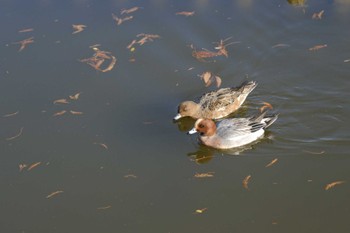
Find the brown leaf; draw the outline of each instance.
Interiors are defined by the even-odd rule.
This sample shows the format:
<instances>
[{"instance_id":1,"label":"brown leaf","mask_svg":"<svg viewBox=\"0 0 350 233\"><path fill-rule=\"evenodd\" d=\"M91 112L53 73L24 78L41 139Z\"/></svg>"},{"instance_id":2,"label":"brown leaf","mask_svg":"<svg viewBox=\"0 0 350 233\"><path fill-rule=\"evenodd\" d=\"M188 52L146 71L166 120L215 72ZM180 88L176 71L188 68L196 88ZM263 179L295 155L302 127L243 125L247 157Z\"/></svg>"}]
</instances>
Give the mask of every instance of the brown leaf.
<instances>
[{"instance_id":1,"label":"brown leaf","mask_svg":"<svg viewBox=\"0 0 350 233\"><path fill-rule=\"evenodd\" d=\"M216 84L216 85L218 89L221 85L222 81L220 77L219 76L215 76Z\"/></svg>"},{"instance_id":2,"label":"brown leaf","mask_svg":"<svg viewBox=\"0 0 350 233\"><path fill-rule=\"evenodd\" d=\"M273 107L270 103L266 102L262 102L262 104L265 104L260 108L260 112L263 112L266 108L273 109Z\"/></svg>"},{"instance_id":3,"label":"brown leaf","mask_svg":"<svg viewBox=\"0 0 350 233\"><path fill-rule=\"evenodd\" d=\"M129 14L134 12L142 8L140 7L131 7L133 8L126 9L122 9L121 11L121 15L125 14Z\"/></svg>"},{"instance_id":4,"label":"brown leaf","mask_svg":"<svg viewBox=\"0 0 350 233\"><path fill-rule=\"evenodd\" d=\"M77 25L73 24L72 26L75 31L72 32L72 34L74 34L82 32L85 28L86 27L88 26L84 25L80 25L82 24Z\"/></svg>"},{"instance_id":5,"label":"brown leaf","mask_svg":"<svg viewBox=\"0 0 350 233\"><path fill-rule=\"evenodd\" d=\"M73 95L69 95L69 98L72 100L78 100L79 97L81 93L80 91L79 93L77 93Z\"/></svg>"},{"instance_id":6,"label":"brown leaf","mask_svg":"<svg viewBox=\"0 0 350 233\"><path fill-rule=\"evenodd\" d=\"M27 171L29 171L33 169L41 164L41 162L37 162L33 164L32 164L28 167Z\"/></svg>"},{"instance_id":7,"label":"brown leaf","mask_svg":"<svg viewBox=\"0 0 350 233\"><path fill-rule=\"evenodd\" d=\"M64 114L68 111L64 110L61 110L63 111L55 112L57 113L53 114L54 117L63 115Z\"/></svg>"},{"instance_id":8,"label":"brown leaf","mask_svg":"<svg viewBox=\"0 0 350 233\"><path fill-rule=\"evenodd\" d=\"M195 12L193 10L192 12L186 11L180 11L182 12L177 12L176 15L182 15L188 17L189 16L193 16Z\"/></svg>"},{"instance_id":9,"label":"brown leaf","mask_svg":"<svg viewBox=\"0 0 350 233\"><path fill-rule=\"evenodd\" d=\"M314 51L324 48L328 47L327 46L327 44L322 44L324 45L316 45L313 47L309 48L309 51Z\"/></svg>"},{"instance_id":10,"label":"brown leaf","mask_svg":"<svg viewBox=\"0 0 350 233\"><path fill-rule=\"evenodd\" d=\"M249 190L248 184L251 177L251 175L247 175L249 176L246 176L242 182L243 187L248 190Z\"/></svg>"},{"instance_id":11,"label":"brown leaf","mask_svg":"<svg viewBox=\"0 0 350 233\"><path fill-rule=\"evenodd\" d=\"M70 103L66 100L68 99L60 99L56 100L52 103L57 104L68 104Z\"/></svg>"},{"instance_id":12,"label":"brown leaf","mask_svg":"<svg viewBox=\"0 0 350 233\"><path fill-rule=\"evenodd\" d=\"M102 143L100 143L94 142L94 144L100 145L102 147L107 150L108 150L108 146L106 144Z\"/></svg>"},{"instance_id":13,"label":"brown leaf","mask_svg":"<svg viewBox=\"0 0 350 233\"><path fill-rule=\"evenodd\" d=\"M270 163L265 166L265 167L269 167L276 163L278 160L276 157L275 159L273 159Z\"/></svg>"},{"instance_id":14,"label":"brown leaf","mask_svg":"<svg viewBox=\"0 0 350 233\"><path fill-rule=\"evenodd\" d=\"M196 178L204 178L213 177L214 176L214 172L210 172L206 173L197 173L193 176Z\"/></svg>"},{"instance_id":15,"label":"brown leaf","mask_svg":"<svg viewBox=\"0 0 350 233\"><path fill-rule=\"evenodd\" d=\"M203 209L199 209L195 210L196 215L197 214L201 214L205 212L208 208L201 208Z\"/></svg>"},{"instance_id":16,"label":"brown leaf","mask_svg":"<svg viewBox=\"0 0 350 233\"><path fill-rule=\"evenodd\" d=\"M312 15L312 19L320 19L318 20L322 19L323 13L324 15L324 10L319 11L321 12L315 13Z\"/></svg>"},{"instance_id":17,"label":"brown leaf","mask_svg":"<svg viewBox=\"0 0 350 233\"><path fill-rule=\"evenodd\" d=\"M3 117L11 117L18 114L20 112L18 111L16 112L3 115Z\"/></svg>"},{"instance_id":18,"label":"brown leaf","mask_svg":"<svg viewBox=\"0 0 350 233\"><path fill-rule=\"evenodd\" d=\"M339 185L345 183L345 181L336 181L331 183L330 183L326 185L324 189L327 190L331 189L332 188L337 185Z\"/></svg>"},{"instance_id":19,"label":"brown leaf","mask_svg":"<svg viewBox=\"0 0 350 233\"><path fill-rule=\"evenodd\" d=\"M17 31L20 33L22 33L34 31L34 29L32 28L26 28L28 29L24 29Z\"/></svg>"},{"instance_id":20,"label":"brown leaf","mask_svg":"<svg viewBox=\"0 0 350 233\"><path fill-rule=\"evenodd\" d=\"M29 37L31 38L28 38L18 42L14 42L13 44L21 44L21 46L19 50L17 51L20 52L27 46L27 44L35 43L34 42L34 37Z\"/></svg>"},{"instance_id":21,"label":"brown leaf","mask_svg":"<svg viewBox=\"0 0 350 233\"><path fill-rule=\"evenodd\" d=\"M19 133L12 137L6 138L7 141L15 139L21 136L23 132L24 127L22 127L19 132Z\"/></svg>"},{"instance_id":22,"label":"brown leaf","mask_svg":"<svg viewBox=\"0 0 350 233\"><path fill-rule=\"evenodd\" d=\"M210 86L211 82L212 73L208 71L203 73L200 75L201 78L204 82L206 86Z\"/></svg>"},{"instance_id":23,"label":"brown leaf","mask_svg":"<svg viewBox=\"0 0 350 233\"><path fill-rule=\"evenodd\" d=\"M29 165L25 164L19 164L19 170L20 172Z\"/></svg>"},{"instance_id":24,"label":"brown leaf","mask_svg":"<svg viewBox=\"0 0 350 233\"><path fill-rule=\"evenodd\" d=\"M59 190L54 192L53 192L46 196L47 199L59 194L65 192L60 190Z\"/></svg>"},{"instance_id":25,"label":"brown leaf","mask_svg":"<svg viewBox=\"0 0 350 233\"><path fill-rule=\"evenodd\" d=\"M74 115L81 115L84 113L82 112L70 110L70 113Z\"/></svg>"}]
</instances>

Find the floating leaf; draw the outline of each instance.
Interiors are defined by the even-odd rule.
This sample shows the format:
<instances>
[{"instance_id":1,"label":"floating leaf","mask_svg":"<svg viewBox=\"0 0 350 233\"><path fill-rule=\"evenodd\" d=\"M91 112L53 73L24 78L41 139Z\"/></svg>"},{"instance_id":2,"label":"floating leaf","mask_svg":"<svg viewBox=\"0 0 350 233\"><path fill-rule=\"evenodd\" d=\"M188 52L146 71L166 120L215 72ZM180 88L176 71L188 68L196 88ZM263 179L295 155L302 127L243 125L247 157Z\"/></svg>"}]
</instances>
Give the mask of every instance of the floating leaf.
<instances>
[{"instance_id":1,"label":"floating leaf","mask_svg":"<svg viewBox=\"0 0 350 233\"><path fill-rule=\"evenodd\" d=\"M19 48L18 52L21 52L27 45L28 44L34 43L34 37L29 37L31 38L28 38L24 40L17 42L12 43L15 44L21 44L20 49Z\"/></svg>"},{"instance_id":2,"label":"floating leaf","mask_svg":"<svg viewBox=\"0 0 350 233\"><path fill-rule=\"evenodd\" d=\"M125 178L137 178L137 176L133 174L128 174L123 177Z\"/></svg>"},{"instance_id":3,"label":"floating leaf","mask_svg":"<svg viewBox=\"0 0 350 233\"><path fill-rule=\"evenodd\" d=\"M249 189L248 184L251 177L251 175L249 175L245 177L242 182L243 187L248 190Z\"/></svg>"},{"instance_id":4,"label":"floating leaf","mask_svg":"<svg viewBox=\"0 0 350 233\"><path fill-rule=\"evenodd\" d=\"M115 15L112 13L112 17L116 22L118 26L122 24L123 22L133 19L133 16L123 17L125 18L120 18Z\"/></svg>"},{"instance_id":5,"label":"floating leaf","mask_svg":"<svg viewBox=\"0 0 350 233\"><path fill-rule=\"evenodd\" d=\"M126 9L122 9L121 11L121 15L125 14L129 14L134 12L142 8L140 7L131 7L133 8Z\"/></svg>"},{"instance_id":6,"label":"floating leaf","mask_svg":"<svg viewBox=\"0 0 350 233\"><path fill-rule=\"evenodd\" d=\"M11 117L16 115L20 112L18 111L16 112L3 115L3 117Z\"/></svg>"},{"instance_id":7,"label":"floating leaf","mask_svg":"<svg viewBox=\"0 0 350 233\"><path fill-rule=\"evenodd\" d=\"M19 132L19 133L12 137L6 138L7 141L9 141L17 138L21 136L23 132L23 129L25 128L22 127Z\"/></svg>"},{"instance_id":8,"label":"floating leaf","mask_svg":"<svg viewBox=\"0 0 350 233\"><path fill-rule=\"evenodd\" d=\"M186 11L180 11L182 12L177 12L176 15L182 15L188 17L189 16L193 16L195 12L193 10L192 12Z\"/></svg>"},{"instance_id":9,"label":"floating leaf","mask_svg":"<svg viewBox=\"0 0 350 233\"><path fill-rule=\"evenodd\" d=\"M54 117L63 115L64 114L68 111L64 110L61 110L63 111L55 112L57 113L53 114Z\"/></svg>"},{"instance_id":10,"label":"floating leaf","mask_svg":"<svg viewBox=\"0 0 350 233\"><path fill-rule=\"evenodd\" d=\"M20 172L29 165L25 164L19 164L19 170Z\"/></svg>"},{"instance_id":11,"label":"floating leaf","mask_svg":"<svg viewBox=\"0 0 350 233\"><path fill-rule=\"evenodd\" d=\"M204 178L213 177L214 176L214 172L210 172L206 173L197 173L193 176L196 178Z\"/></svg>"},{"instance_id":12,"label":"floating leaf","mask_svg":"<svg viewBox=\"0 0 350 233\"><path fill-rule=\"evenodd\" d=\"M339 185L345 183L345 181L336 181L331 183L330 183L326 185L324 189L327 190L331 189L332 188L337 185Z\"/></svg>"},{"instance_id":13,"label":"floating leaf","mask_svg":"<svg viewBox=\"0 0 350 233\"><path fill-rule=\"evenodd\" d=\"M32 28L26 28L28 29L24 29L17 31L20 33L24 33L34 31L34 29Z\"/></svg>"},{"instance_id":14,"label":"floating leaf","mask_svg":"<svg viewBox=\"0 0 350 233\"><path fill-rule=\"evenodd\" d=\"M70 113L74 115L81 115L84 113L82 112L70 110Z\"/></svg>"},{"instance_id":15,"label":"floating leaf","mask_svg":"<svg viewBox=\"0 0 350 233\"><path fill-rule=\"evenodd\" d=\"M203 209L199 209L195 210L195 213L200 214L204 213L207 209L208 208L201 208Z\"/></svg>"},{"instance_id":16,"label":"floating leaf","mask_svg":"<svg viewBox=\"0 0 350 233\"><path fill-rule=\"evenodd\" d=\"M72 32L72 34L74 34L82 32L87 26L86 25L78 24L80 25L73 24L72 26L75 31Z\"/></svg>"},{"instance_id":17,"label":"floating leaf","mask_svg":"<svg viewBox=\"0 0 350 233\"><path fill-rule=\"evenodd\" d=\"M56 100L52 103L57 104L68 104L70 103L66 100L68 99L60 99Z\"/></svg>"},{"instance_id":18,"label":"floating leaf","mask_svg":"<svg viewBox=\"0 0 350 233\"><path fill-rule=\"evenodd\" d=\"M41 162L37 162L33 164L28 167L27 171L29 171L33 169L41 164Z\"/></svg>"},{"instance_id":19,"label":"floating leaf","mask_svg":"<svg viewBox=\"0 0 350 233\"><path fill-rule=\"evenodd\" d=\"M222 81L220 77L219 76L215 76L215 79L217 88L219 88L221 85Z\"/></svg>"},{"instance_id":20,"label":"floating leaf","mask_svg":"<svg viewBox=\"0 0 350 233\"><path fill-rule=\"evenodd\" d=\"M94 144L100 145L102 147L107 150L108 150L108 146L106 144L102 143L100 143L94 142Z\"/></svg>"},{"instance_id":21,"label":"floating leaf","mask_svg":"<svg viewBox=\"0 0 350 233\"><path fill-rule=\"evenodd\" d=\"M323 13L324 15L324 10L319 11L321 12L315 13L312 15L312 19L318 19L318 20L322 19Z\"/></svg>"},{"instance_id":22,"label":"floating leaf","mask_svg":"<svg viewBox=\"0 0 350 233\"><path fill-rule=\"evenodd\" d=\"M112 207L111 205L107 205L109 206L104 206L96 208L99 210L104 210L108 209Z\"/></svg>"},{"instance_id":23,"label":"floating leaf","mask_svg":"<svg viewBox=\"0 0 350 233\"><path fill-rule=\"evenodd\" d=\"M46 196L47 199L57 195L64 192L64 191L59 190L54 192L53 192Z\"/></svg>"},{"instance_id":24,"label":"floating leaf","mask_svg":"<svg viewBox=\"0 0 350 233\"><path fill-rule=\"evenodd\" d=\"M270 163L265 166L265 167L269 167L276 163L278 160L276 157L275 159L273 159Z\"/></svg>"},{"instance_id":25,"label":"floating leaf","mask_svg":"<svg viewBox=\"0 0 350 233\"><path fill-rule=\"evenodd\" d=\"M322 44L324 45L316 45L313 47L309 48L309 51L314 51L324 48L328 47L327 46L327 44Z\"/></svg>"},{"instance_id":26,"label":"floating leaf","mask_svg":"<svg viewBox=\"0 0 350 233\"><path fill-rule=\"evenodd\" d=\"M79 93L77 93L73 95L69 95L69 98L72 100L78 100L79 97L81 93L80 91Z\"/></svg>"}]
</instances>

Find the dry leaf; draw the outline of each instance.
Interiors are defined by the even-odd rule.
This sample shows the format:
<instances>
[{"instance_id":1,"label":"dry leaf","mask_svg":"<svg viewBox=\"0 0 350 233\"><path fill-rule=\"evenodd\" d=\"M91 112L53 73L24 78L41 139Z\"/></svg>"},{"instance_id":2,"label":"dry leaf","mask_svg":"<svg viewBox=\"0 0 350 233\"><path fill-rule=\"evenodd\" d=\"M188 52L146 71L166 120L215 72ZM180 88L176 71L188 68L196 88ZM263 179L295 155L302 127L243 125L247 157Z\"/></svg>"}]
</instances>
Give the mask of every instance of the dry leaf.
<instances>
[{"instance_id":1,"label":"dry leaf","mask_svg":"<svg viewBox=\"0 0 350 233\"><path fill-rule=\"evenodd\" d=\"M28 29L24 29L17 31L20 33L22 33L34 31L34 29L32 28L26 28Z\"/></svg>"},{"instance_id":2,"label":"dry leaf","mask_svg":"<svg viewBox=\"0 0 350 233\"><path fill-rule=\"evenodd\" d=\"M214 172L210 172L206 173L197 173L193 176L196 178L204 178L213 177L214 176Z\"/></svg>"},{"instance_id":3,"label":"dry leaf","mask_svg":"<svg viewBox=\"0 0 350 233\"><path fill-rule=\"evenodd\" d=\"M15 139L20 136L22 135L23 131L24 128L22 127L19 132L19 133L12 137L6 138L7 141Z\"/></svg>"},{"instance_id":4,"label":"dry leaf","mask_svg":"<svg viewBox=\"0 0 350 233\"><path fill-rule=\"evenodd\" d=\"M120 18L115 15L112 13L112 17L116 22L118 26L122 24L123 22L133 19L133 16L123 17L125 18Z\"/></svg>"},{"instance_id":5,"label":"dry leaf","mask_svg":"<svg viewBox=\"0 0 350 233\"><path fill-rule=\"evenodd\" d=\"M68 111L64 110L61 110L63 111L55 112L57 113L53 114L54 117L63 115L64 114Z\"/></svg>"},{"instance_id":6,"label":"dry leaf","mask_svg":"<svg viewBox=\"0 0 350 233\"><path fill-rule=\"evenodd\" d=\"M21 46L19 50L17 51L20 52L27 46L27 44L35 43L34 42L34 37L29 37L31 38L28 38L24 40L17 42L12 43L15 44L21 44Z\"/></svg>"},{"instance_id":7,"label":"dry leaf","mask_svg":"<svg viewBox=\"0 0 350 233\"><path fill-rule=\"evenodd\" d=\"M74 115L81 115L84 113L82 112L70 110L70 113Z\"/></svg>"},{"instance_id":8,"label":"dry leaf","mask_svg":"<svg viewBox=\"0 0 350 233\"><path fill-rule=\"evenodd\" d=\"M265 104L260 108L260 112L263 112L266 108L273 109L273 107L270 103L266 102L262 102L262 104Z\"/></svg>"},{"instance_id":9,"label":"dry leaf","mask_svg":"<svg viewBox=\"0 0 350 233\"><path fill-rule=\"evenodd\" d=\"M80 25L82 24L78 25L73 24L72 26L75 31L72 32L72 34L75 34L81 32L86 28L84 27L88 27L85 25Z\"/></svg>"},{"instance_id":10,"label":"dry leaf","mask_svg":"<svg viewBox=\"0 0 350 233\"><path fill-rule=\"evenodd\" d=\"M284 44L280 43L282 44L277 44L273 46L272 47L272 48L285 47L290 47L290 45L286 44Z\"/></svg>"},{"instance_id":11,"label":"dry leaf","mask_svg":"<svg viewBox=\"0 0 350 233\"><path fill-rule=\"evenodd\" d=\"M140 7L131 7L133 8L126 9L122 9L121 11L121 15L125 14L129 14L134 12L142 8Z\"/></svg>"},{"instance_id":12,"label":"dry leaf","mask_svg":"<svg viewBox=\"0 0 350 233\"><path fill-rule=\"evenodd\" d=\"M19 170L20 172L29 165L25 164L19 164Z\"/></svg>"},{"instance_id":13,"label":"dry leaf","mask_svg":"<svg viewBox=\"0 0 350 233\"><path fill-rule=\"evenodd\" d=\"M246 176L242 182L243 187L248 190L249 189L248 184L251 177L251 175L248 175L247 178Z\"/></svg>"},{"instance_id":14,"label":"dry leaf","mask_svg":"<svg viewBox=\"0 0 350 233\"><path fill-rule=\"evenodd\" d=\"M92 57L80 60L82 62L86 63L95 69L102 72L106 72L112 70L117 61L117 59L113 56L112 56L110 52L99 50L99 49L95 47L91 48L95 51L94 55ZM105 69L101 68L101 66L106 60L110 60L110 63Z\"/></svg>"},{"instance_id":15,"label":"dry leaf","mask_svg":"<svg viewBox=\"0 0 350 233\"><path fill-rule=\"evenodd\" d=\"M182 12L177 12L176 15L182 15L188 17L189 16L193 16L195 12L193 10L192 12L186 11L180 11Z\"/></svg>"},{"instance_id":16,"label":"dry leaf","mask_svg":"<svg viewBox=\"0 0 350 233\"><path fill-rule=\"evenodd\" d=\"M79 96L80 96L81 92L78 93L73 95L69 95L69 98L72 100L78 100Z\"/></svg>"},{"instance_id":17,"label":"dry leaf","mask_svg":"<svg viewBox=\"0 0 350 233\"><path fill-rule=\"evenodd\" d=\"M29 171L38 166L42 163L41 162L37 162L33 164L28 167L27 171Z\"/></svg>"},{"instance_id":18,"label":"dry leaf","mask_svg":"<svg viewBox=\"0 0 350 233\"><path fill-rule=\"evenodd\" d=\"M206 88L208 85L209 87L211 83L212 73L208 71L200 75L201 79L204 81Z\"/></svg>"},{"instance_id":19,"label":"dry leaf","mask_svg":"<svg viewBox=\"0 0 350 233\"><path fill-rule=\"evenodd\" d=\"M137 178L137 176L133 174L127 174L129 175L125 175L124 178Z\"/></svg>"},{"instance_id":20,"label":"dry leaf","mask_svg":"<svg viewBox=\"0 0 350 233\"><path fill-rule=\"evenodd\" d=\"M200 214L204 213L207 209L208 208L201 208L203 209L199 209L195 210L195 213Z\"/></svg>"},{"instance_id":21,"label":"dry leaf","mask_svg":"<svg viewBox=\"0 0 350 233\"><path fill-rule=\"evenodd\" d=\"M216 85L218 89L221 85L222 81L220 77L219 76L215 76L216 84Z\"/></svg>"},{"instance_id":22,"label":"dry leaf","mask_svg":"<svg viewBox=\"0 0 350 233\"><path fill-rule=\"evenodd\" d=\"M20 112L18 111L16 112L3 115L3 117L10 117L18 114Z\"/></svg>"},{"instance_id":23,"label":"dry leaf","mask_svg":"<svg viewBox=\"0 0 350 233\"><path fill-rule=\"evenodd\" d=\"M265 167L269 167L276 163L278 160L276 157L275 159L273 159L270 163L265 166Z\"/></svg>"},{"instance_id":24,"label":"dry leaf","mask_svg":"<svg viewBox=\"0 0 350 233\"><path fill-rule=\"evenodd\" d=\"M309 48L309 51L314 51L327 47L327 44L322 44L324 45L316 45L313 47Z\"/></svg>"},{"instance_id":25,"label":"dry leaf","mask_svg":"<svg viewBox=\"0 0 350 233\"><path fill-rule=\"evenodd\" d=\"M99 210L103 210L108 209L112 207L111 205L107 205L109 206L98 207L97 209Z\"/></svg>"},{"instance_id":26,"label":"dry leaf","mask_svg":"<svg viewBox=\"0 0 350 233\"><path fill-rule=\"evenodd\" d=\"M324 15L324 10L319 11L321 12L315 13L312 15L312 19L320 19L318 20L322 19L323 13Z\"/></svg>"},{"instance_id":27,"label":"dry leaf","mask_svg":"<svg viewBox=\"0 0 350 233\"><path fill-rule=\"evenodd\" d=\"M60 99L56 100L52 103L57 104L68 104L70 103L66 100L68 99Z\"/></svg>"},{"instance_id":28,"label":"dry leaf","mask_svg":"<svg viewBox=\"0 0 350 233\"><path fill-rule=\"evenodd\" d=\"M327 190L331 189L332 188L337 185L339 185L345 183L345 181L336 181L331 183L330 183L326 185L324 189Z\"/></svg>"},{"instance_id":29,"label":"dry leaf","mask_svg":"<svg viewBox=\"0 0 350 233\"><path fill-rule=\"evenodd\" d=\"M108 150L108 146L106 144L102 143L99 143L95 142L92 144L96 144L99 145L105 149Z\"/></svg>"},{"instance_id":30,"label":"dry leaf","mask_svg":"<svg viewBox=\"0 0 350 233\"><path fill-rule=\"evenodd\" d=\"M53 192L45 197L47 198L47 199L52 197L56 195L65 192L60 190L59 190L54 192Z\"/></svg>"}]
</instances>

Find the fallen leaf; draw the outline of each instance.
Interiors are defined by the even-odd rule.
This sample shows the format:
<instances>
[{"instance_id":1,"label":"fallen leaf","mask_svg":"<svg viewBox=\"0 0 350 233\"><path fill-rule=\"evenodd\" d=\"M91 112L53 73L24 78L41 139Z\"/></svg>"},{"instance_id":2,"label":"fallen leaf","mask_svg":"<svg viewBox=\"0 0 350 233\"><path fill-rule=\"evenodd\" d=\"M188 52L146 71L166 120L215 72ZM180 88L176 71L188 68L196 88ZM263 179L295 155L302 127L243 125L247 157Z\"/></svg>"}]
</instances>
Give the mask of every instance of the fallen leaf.
<instances>
[{"instance_id":1,"label":"fallen leaf","mask_svg":"<svg viewBox=\"0 0 350 233\"><path fill-rule=\"evenodd\" d=\"M118 26L122 24L123 22L133 19L133 16L123 17L125 18L120 18L115 15L112 13L112 17L116 22Z\"/></svg>"},{"instance_id":2,"label":"fallen leaf","mask_svg":"<svg viewBox=\"0 0 350 233\"><path fill-rule=\"evenodd\" d=\"M92 48L95 52L92 57L80 60L80 61L85 63L89 65L95 69L102 72L106 72L112 70L115 65L117 61L117 60L110 52L106 51L99 50L97 47L94 47ZM105 69L101 68L102 64L107 60L110 60L110 63Z\"/></svg>"},{"instance_id":3,"label":"fallen leaf","mask_svg":"<svg viewBox=\"0 0 350 233\"><path fill-rule=\"evenodd\" d=\"M16 112L3 115L3 117L11 117L18 114L20 112L18 111Z\"/></svg>"},{"instance_id":4,"label":"fallen leaf","mask_svg":"<svg viewBox=\"0 0 350 233\"><path fill-rule=\"evenodd\" d=\"M248 190L249 190L248 184L251 177L251 175L248 175L247 178L246 176L242 182L243 187Z\"/></svg>"},{"instance_id":5,"label":"fallen leaf","mask_svg":"<svg viewBox=\"0 0 350 233\"><path fill-rule=\"evenodd\" d=\"M345 181L336 181L331 183L330 183L326 185L324 189L327 190L331 189L332 188L337 185L339 185L345 183Z\"/></svg>"},{"instance_id":6,"label":"fallen leaf","mask_svg":"<svg viewBox=\"0 0 350 233\"><path fill-rule=\"evenodd\" d=\"M216 85L218 89L221 85L222 81L220 77L219 76L215 76L216 84Z\"/></svg>"},{"instance_id":7,"label":"fallen leaf","mask_svg":"<svg viewBox=\"0 0 350 233\"><path fill-rule=\"evenodd\" d=\"M18 52L21 52L27 45L28 44L34 43L34 37L29 37L31 38L28 38L18 42L14 42L13 44L21 44L20 49L19 48Z\"/></svg>"},{"instance_id":8,"label":"fallen leaf","mask_svg":"<svg viewBox=\"0 0 350 233\"><path fill-rule=\"evenodd\" d=\"M201 78L204 82L206 87L211 85L211 83L212 73L208 71L203 73L200 75Z\"/></svg>"},{"instance_id":9,"label":"fallen leaf","mask_svg":"<svg viewBox=\"0 0 350 233\"><path fill-rule=\"evenodd\" d=\"M275 159L273 159L270 163L265 166L265 167L269 167L276 163L278 160L276 157Z\"/></svg>"},{"instance_id":10,"label":"fallen leaf","mask_svg":"<svg viewBox=\"0 0 350 233\"><path fill-rule=\"evenodd\" d=\"M321 12L315 13L312 15L312 19L320 19L318 20L322 19L323 13L324 15L324 10L319 11Z\"/></svg>"},{"instance_id":11,"label":"fallen leaf","mask_svg":"<svg viewBox=\"0 0 350 233\"><path fill-rule=\"evenodd\" d=\"M309 51L314 51L324 48L328 47L327 46L327 44L322 44L324 45L316 45L313 47L309 48Z\"/></svg>"},{"instance_id":12,"label":"fallen leaf","mask_svg":"<svg viewBox=\"0 0 350 233\"><path fill-rule=\"evenodd\" d=\"M74 31L71 33L74 34L79 33L83 31L87 26L86 25L78 24L80 25L73 24L72 26Z\"/></svg>"},{"instance_id":13,"label":"fallen leaf","mask_svg":"<svg viewBox=\"0 0 350 233\"><path fill-rule=\"evenodd\" d=\"M47 198L47 199L59 194L65 192L63 191L60 190L53 192L45 197Z\"/></svg>"},{"instance_id":14,"label":"fallen leaf","mask_svg":"<svg viewBox=\"0 0 350 233\"><path fill-rule=\"evenodd\" d=\"M290 47L290 45L286 44L285 44L279 43L281 44L277 44L273 46L272 47L272 48L285 47Z\"/></svg>"},{"instance_id":15,"label":"fallen leaf","mask_svg":"<svg viewBox=\"0 0 350 233\"><path fill-rule=\"evenodd\" d=\"M26 28L28 29L24 29L17 31L20 33L22 33L34 31L34 29L32 28Z\"/></svg>"},{"instance_id":16,"label":"fallen leaf","mask_svg":"<svg viewBox=\"0 0 350 233\"><path fill-rule=\"evenodd\" d=\"M125 14L129 14L134 12L142 8L140 7L131 7L133 8L126 9L122 9L121 11L121 15Z\"/></svg>"},{"instance_id":17,"label":"fallen leaf","mask_svg":"<svg viewBox=\"0 0 350 233\"><path fill-rule=\"evenodd\" d=\"M203 209L199 209L195 210L195 213L200 214L204 213L207 209L208 208L201 208Z\"/></svg>"},{"instance_id":18,"label":"fallen leaf","mask_svg":"<svg viewBox=\"0 0 350 233\"><path fill-rule=\"evenodd\" d=\"M125 178L137 178L137 176L133 174L128 174L123 177Z\"/></svg>"},{"instance_id":19,"label":"fallen leaf","mask_svg":"<svg viewBox=\"0 0 350 233\"><path fill-rule=\"evenodd\" d=\"M68 104L70 103L66 100L68 99L60 99L56 100L52 103L57 104Z\"/></svg>"},{"instance_id":20,"label":"fallen leaf","mask_svg":"<svg viewBox=\"0 0 350 233\"><path fill-rule=\"evenodd\" d=\"M266 108L273 109L273 107L270 103L266 102L262 102L262 104L265 104L260 108L260 112L263 112Z\"/></svg>"},{"instance_id":21,"label":"fallen leaf","mask_svg":"<svg viewBox=\"0 0 350 233\"><path fill-rule=\"evenodd\" d=\"M19 133L12 137L6 138L7 141L9 141L17 138L21 136L23 132L24 127L22 127L19 132Z\"/></svg>"},{"instance_id":22,"label":"fallen leaf","mask_svg":"<svg viewBox=\"0 0 350 233\"><path fill-rule=\"evenodd\" d=\"M176 15L182 15L188 17L189 16L193 16L195 12L193 10L192 12L186 11L180 11L182 12L177 12Z\"/></svg>"},{"instance_id":23,"label":"fallen leaf","mask_svg":"<svg viewBox=\"0 0 350 233\"><path fill-rule=\"evenodd\" d=\"M193 176L196 178L204 178L213 177L214 176L214 172L210 172L206 173L197 173Z\"/></svg>"},{"instance_id":24,"label":"fallen leaf","mask_svg":"<svg viewBox=\"0 0 350 233\"><path fill-rule=\"evenodd\" d=\"M99 145L105 149L108 150L108 146L106 144L102 143L100 143L94 142L93 144Z\"/></svg>"},{"instance_id":25,"label":"fallen leaf","mask_svg":"<svg viewBox=\"0 0 350 233\"><path fill-rule=\"evenodd\" d=\"M80 96L81 92L78 93L73 95L69 95L69 98L72 100L78 100L79 96Z\"/></svg>"},{"instance_id":26,"label":"fallen leaf","mask_svg":"<svg viewBox=\"0 0 350 233\"><path fill-rule=\"evenodd\" d=\"M318 155L323 154L326 152L324 151L316 152L312 151L304 150L302 151L310 154L317 154Z\"/></svg>"},{"instance_id":27,"label":"fallen leaf","mask_svg":"<svg viewBox=\"0 0 350 233\"><path fill-rule=\"evenodd\" d=\"M27 171L29 171L38 166L42 163L41 162L37 162L33 164L28 167Z\"/></svg>"},{"instance_id":28,"label":"fallen leaf","mask_svg":"<svg viewBox=\"0 0 350 233\"><path fill-rule=\"evenodd\" d=\"M19 164L19 170L20 172L29 165L25 164Z\"/></svg>"},{"instance_id":29,"label":"fallen leaf","mask_svg":"<svg viewBox=\"0 0 350 233\"><path fill-rule=\"evenodd\" d=\"M61 110L63 111L55 112L57 113L53 114L54 117L63 115L64 114L68 111L64 110Z\"/></svg>"},{"instance_id":30,"label":"fallen leaf","mask_svg":"<svg viewBox=\"0 0 350 233\"><path fill-rule=\"evenodd\" d=\"M96 208L99 210L104 210L108 209L112 207L113 206L110 205L106 206Z\"/></svg>"},{"instance_id":31,"label":"fallen leaf","mask_svg":"<svg viewBox=\"0 0 350 233\"><path fill-rule=\"evenodd\" d=\"M81 115L84 113L82 112L70 110L70 113L74 115Z\"/></svg>"}]
</instances>

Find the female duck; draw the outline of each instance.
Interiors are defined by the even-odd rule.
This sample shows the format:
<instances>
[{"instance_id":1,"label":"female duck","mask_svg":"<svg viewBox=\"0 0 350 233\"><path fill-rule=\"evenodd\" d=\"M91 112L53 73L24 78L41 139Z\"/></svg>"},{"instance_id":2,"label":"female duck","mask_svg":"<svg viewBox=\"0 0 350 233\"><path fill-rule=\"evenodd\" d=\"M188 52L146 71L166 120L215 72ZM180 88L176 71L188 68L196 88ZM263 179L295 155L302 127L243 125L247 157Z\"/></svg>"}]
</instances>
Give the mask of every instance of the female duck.
<instances>
[{"instance_id":1,"label":"female duck","mask_svg":"<svg viewBox=\"0 0 350 233\"><path fill-rule=\"evenodd\" d=\"M267 116L265 111L262 114L248 118L241 118L225 119L220 122L216 125L213 120L209 119L198 119L195 124L194 128L187 133L192 134L198 132L200 141L205 145L215 148L222 149L227 149L242 146L250 143L258 139L263 136L265 129L275 122L278 117L276 114Z\"/></svg>"},{"instance_id":2,"label":"female duck","mask_svg":"<svg viewBox=\"0 0 350 233\"><path fill-rule=\"evenodd\" d=\"M180 104L178 108L178 114L174 118L175 121L183 117L187 116L191 117L195 119L202 118L213 119L217 119L222 118L230 114L238 109L243 103L249 94L257 85L255 81L243 82L239 87L228 88L224 88L204 94L200 99L199 104L192 101L185 101Z\"/></svg>"}]
</instances>

